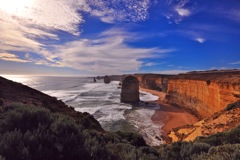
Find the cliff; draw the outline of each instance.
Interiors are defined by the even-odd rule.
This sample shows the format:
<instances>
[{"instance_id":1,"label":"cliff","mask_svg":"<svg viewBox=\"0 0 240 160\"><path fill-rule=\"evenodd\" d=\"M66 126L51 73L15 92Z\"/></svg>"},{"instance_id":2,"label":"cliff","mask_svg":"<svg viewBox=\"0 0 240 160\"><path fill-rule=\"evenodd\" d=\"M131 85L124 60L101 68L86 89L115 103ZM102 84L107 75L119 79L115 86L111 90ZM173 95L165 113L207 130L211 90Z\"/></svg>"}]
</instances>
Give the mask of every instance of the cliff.
<instances>
[{"instance_id":1,"label":"cliff","mask_svg":"<svg viewBox=\"0 0 240 160\"><path fill-rule=\"evenodd\" d=\"M134 74L134 76L138 78L140 85L140 87L144 88L149 89L160 91L166 92L168 87L168 79L171 77L173 77L173 75L154 74Z\"/></svg>"},{"instance_id":2,"label":"cliff","mask_svg":"<svg viewBox=\"0 0 240 160\"><path fill-rule=\"evenodd\" d=\"M205 137L218 133L223 132L236 127L240 125L240 101L235 102L235 103L228 105L225 109L218 112L217 112L211 116L200 121L192 125L188 125L176 128L168 134L168 137L170 137L170 141L168 142L187 141L191 141L195 140L198 136Z\"/></svg>"},{"instance_id":3,"label":"cliff","mask_svg":"<svg viewBox=\"0 0 240 160\"><path fill-rule=\"evenodd\" d=\"M74 118L76 122L83 124L85 128L91 129L95 129L99 131L103 131L98 121L93 118L93 116L87 113L83 113L75 111L74 108L68 106L60 100L56 100L58 99L54 97L52 97L29 87L20 83L14 82L1 77L0 78L0 108L1 106L22 105L29 105L46 108L53 112L61 113L72 117Z\"/></svg>"},{"instance_id":4,"label":"cliff","mask_svg":"<svg viewBox=\"0 0 240 160\"><path fill-rule=\"evenodd\" d=\"M198 117L203 118L210 116L226 107L227 105L236 101L240 98L240 70L226 70L224 71L215 71L195 72L191 72L184 74L180 74L176 76L170 78L168 82L168 87L166 99L168 103L176 104L190 110L198 116Z\"/></svg>"}]
</instances>

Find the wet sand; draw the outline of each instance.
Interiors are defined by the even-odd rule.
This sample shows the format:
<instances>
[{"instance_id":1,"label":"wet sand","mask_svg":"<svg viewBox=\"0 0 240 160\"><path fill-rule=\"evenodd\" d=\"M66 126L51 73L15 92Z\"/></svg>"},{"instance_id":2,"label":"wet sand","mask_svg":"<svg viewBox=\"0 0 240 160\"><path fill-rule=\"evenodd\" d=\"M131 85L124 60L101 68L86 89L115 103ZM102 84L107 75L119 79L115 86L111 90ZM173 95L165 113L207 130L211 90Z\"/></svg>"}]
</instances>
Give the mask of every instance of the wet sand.
<instances>
[{"instance_id":1,"label":"wet sand","mask_svg":"<svg viewBox=\"0 0 240 160\"><path fill-rule=\"evenodd\" d=\"M153 103L157 103L160 107L160 109L156 110L155 111L155 112L151 118L153 122L157 124L159 123L160 124L164 123L164 125L162 129L161 127L161 131L163 131L163 135L165 135L174 128L182 126L188 124L192 124L197 122L198 120L195 116L187 112L183 109L175 106L164 103L163 100L165 96L165 93L154 90L153 90L141 88L139 89L146 92L148 92L159 97L160 98L156 101L151 102Z\"/></svg>"}]
</instances>

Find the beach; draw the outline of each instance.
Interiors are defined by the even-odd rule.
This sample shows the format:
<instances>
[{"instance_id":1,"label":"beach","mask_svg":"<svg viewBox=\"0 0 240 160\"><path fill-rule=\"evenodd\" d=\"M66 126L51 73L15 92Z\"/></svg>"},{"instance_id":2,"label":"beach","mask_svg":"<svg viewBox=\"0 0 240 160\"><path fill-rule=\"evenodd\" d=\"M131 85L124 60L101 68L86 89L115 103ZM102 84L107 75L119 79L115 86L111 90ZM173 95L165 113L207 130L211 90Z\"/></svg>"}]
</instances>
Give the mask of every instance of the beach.
<instances>
[{"instance_id":1,"label":"beach","mask_svg":"<svg viewBox=\"0 0 240 160\"><path fill-rule=\"evenodd\" d=\"M160 130L164 136L170 131L174 128L182 126L188 124L192 124L197 122L198 120L196 117L183 109L169 104L164 103L163 100L165 96L165 93L163 92L158 91L149 89L141 88L139 89L141 90L150 93L159 97L159 99L155 101L154 101L150 103L155 103L159 105L160 107L160 109L155 110L155 111L151 118L154 123L156 124L160 124L164 123L164 125Z\"/></svg>"}]
</instances>

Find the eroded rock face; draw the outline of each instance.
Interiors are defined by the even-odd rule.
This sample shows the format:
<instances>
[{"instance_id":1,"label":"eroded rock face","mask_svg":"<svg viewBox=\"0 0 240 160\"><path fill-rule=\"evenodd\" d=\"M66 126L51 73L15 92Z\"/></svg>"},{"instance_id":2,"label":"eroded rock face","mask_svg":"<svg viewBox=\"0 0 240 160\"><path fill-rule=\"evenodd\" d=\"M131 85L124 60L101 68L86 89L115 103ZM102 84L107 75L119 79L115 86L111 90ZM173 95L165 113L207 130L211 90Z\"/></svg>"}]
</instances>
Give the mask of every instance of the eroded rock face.
<instances>
[{"instance_id":1,"label":"eroded rock face","mask_svg":"<svg viewBox=\"0 0 240 160\"><path fill-rule=\"evenodd\" d=\"M168 79L176 75L157 74L132 74L132 76L134 76L138 79L139 83L139 85L141 88L155 90L162 92L167 92L168 84ZM117 80L123 81L123 79L130 75L123 75ZM112 79L112 76L111 77Z\"/></svg>"},{"instance_id":2,"label":"eroded rock face","mask_svg":"<svg viewBox=\"0 0 240 160\"><path fill-rule=\"evenodd\" d=\"M184 107L190 109L197 114L200 118L204 118L210 116L226 107L229 104L234 102L238 100L240 96L240 70L233 70L235 71L215 72L198 72L185 74L181 74L170 79L168 83L168 93L166 99L169 103L173 103Z\"/></svg>"},{"instance_id":3,"label":"eroded rock face","mask_svg":"<svg viewBox=\"0 0 240 160\"><path fill-rule=\"evenodd\" d=\"M121 102L126 103L134 103L139 102L139 82L137 78L133 76L127 76L127 78L126 76L122 82L121 98Z\"/></svg>"},{"instance_id":4,"label":"eroded rock face","mask_svg":"<svg viewBox=\"0 0 240 160\"><path fill-rule=\"evenodd\" d=\"M140 87L144 88L149 89L165 92L167 91L168 83L168 79L173 76L171 75L155 74L136 74L135 76L137 77L139 81Z\"/></svg>"},{"instance_id":5,"label":"eroded rock face","mask_svg":"<svg viewBox=\"0 0 240 160\"><path fill-rule=\"evenodd\" d=\"M236 102L231 105L235 107L231 109L226 109L218 112L214 114L210 117L204 119L192 125L188 125L177 128L176 128L168 134L168 137L170 137L170 141L168 142L187 141L191 141L195 140L198 136L207 136L221 132L223 132L236 127L240 125L240 101Z\"/></svg>"},{"instance_id":6,"label":"eroded rock face","mask_svg":"<svg viewBox=\"0 0 240 160\"><path fill-rule=\"evenodd\" d=\"M105 84L109 84L111 81L110 77L109 76L105 76L104 78L104 82Z\"/></svg>"}]
</instances>

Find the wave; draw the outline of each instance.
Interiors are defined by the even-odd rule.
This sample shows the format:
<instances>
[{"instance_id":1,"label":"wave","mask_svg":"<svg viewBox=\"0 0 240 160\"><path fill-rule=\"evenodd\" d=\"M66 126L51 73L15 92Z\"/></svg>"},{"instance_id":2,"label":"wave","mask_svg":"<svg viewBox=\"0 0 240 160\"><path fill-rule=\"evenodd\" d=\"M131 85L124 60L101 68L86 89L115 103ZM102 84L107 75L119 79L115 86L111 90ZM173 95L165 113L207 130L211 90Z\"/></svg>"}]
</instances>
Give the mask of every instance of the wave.
<instances>
[{"instance_id":1,"label":"wave","mask_svg":"<svg viewBox=\"0 0 240 160\"><path fill-rule=\"evenodd\" d=\"M136 127L139 132L143 137L148 144L152 146L157 146L164 143L161 137L162 136L161 132L162 132L161 128L162 128L164 124L154 124L151 118L155 111L155 109L160 109L158 108L160 107L156 106L152 108L139 108L132 111L127 114L126 115L127 120L134 126Z\"/></svg>"},{"instance_id":2,"label":"wave","mask_svg":"<svg viewBox=\"0 0 240 160\"><path fill-rule=\"evenodd\" d=\"M105 130L111 131L115 131L119 130L123 131L128 131L137 130L144 138L148 144L153 145L157 145L162 144L161 135L161 128L163 124L157 125L152 122L151 117L154 113L155 110L159 108L158 106L150 105L146 108L141 107L132 109L131 105L120 103L120 97L121 89L119 89L119 81L113 81L109 84L105 84L102 80L95 83L94 84L92 78L75 78L67 77L69 78L49 77L35 77L31 79L23 79L25 84L40 90L48 95L56 97L64 102L68 105L74 107L76 111L87 112L93 115L100 123ZM153 95L147 92L140 91L140 101L153 101L158 100L158 96Z\"/></svg>"}]
</instances>

